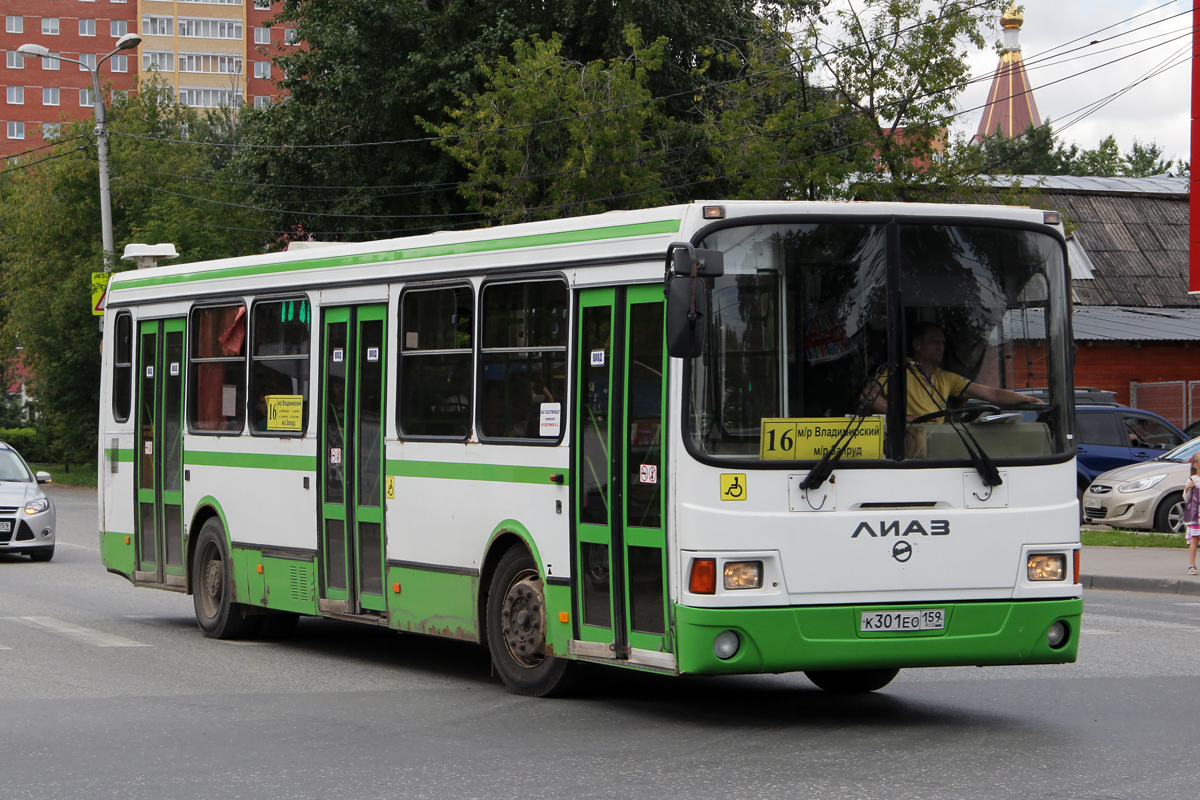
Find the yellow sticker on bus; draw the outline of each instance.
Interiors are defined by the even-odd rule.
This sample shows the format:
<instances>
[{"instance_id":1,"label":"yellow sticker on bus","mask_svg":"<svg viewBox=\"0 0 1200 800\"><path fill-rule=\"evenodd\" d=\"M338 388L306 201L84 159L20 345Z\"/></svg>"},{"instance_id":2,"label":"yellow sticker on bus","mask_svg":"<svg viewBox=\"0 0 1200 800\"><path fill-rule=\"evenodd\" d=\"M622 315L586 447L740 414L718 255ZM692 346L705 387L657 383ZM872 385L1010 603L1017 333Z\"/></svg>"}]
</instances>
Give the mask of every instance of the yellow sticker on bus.
<instances>
[{"instance_id":1,"label":"yellow sticker on bus","mask_svg":"<svg viewBox=\"0 0 1200 800\"><path fill-rule=\"evenodd\" d=\"M265 397L267 404L267 431L291 431L298 432L303 429L303 403L304 399L302 395L269 395Z\"/></svg>"},{"instance_id":2,"label":"yellow sticker on bus","mask_svg":"<svg viewBox=\"0 0 1200 800\"><path fill-rule=\"evenodd\" d=\"M819 460L835 444L851 423L851 419L823 418L763 418L761 422L760 460ZM841 458L877 459L882 457L883 433L882 417L866 417L851 437Z\"/></svg>"}]
</instances>

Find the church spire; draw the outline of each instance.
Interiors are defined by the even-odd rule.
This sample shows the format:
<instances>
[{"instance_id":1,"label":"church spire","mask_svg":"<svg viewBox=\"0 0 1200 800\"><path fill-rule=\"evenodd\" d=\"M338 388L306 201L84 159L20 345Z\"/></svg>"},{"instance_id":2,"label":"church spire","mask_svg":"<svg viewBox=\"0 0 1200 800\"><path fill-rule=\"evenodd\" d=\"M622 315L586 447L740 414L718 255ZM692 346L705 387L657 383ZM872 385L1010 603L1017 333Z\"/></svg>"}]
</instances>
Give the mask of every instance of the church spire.
<instances>
[{"instance_id":1,"label":"church spire","mask_svg":"<svg viewBox=\"0 0 1200 800\"><path fill-rule=\"evenodd\" d=\"M1005 34L999 64L995 73L983 115L973 141L977 143L999 131L1006 139L1022 135L1029 126L1039 127L1041 122L1023 60L1019 38L1019 32L1023 22L1023 16L1011 3L1000 19Z\"/></svg>"}]
</instances>

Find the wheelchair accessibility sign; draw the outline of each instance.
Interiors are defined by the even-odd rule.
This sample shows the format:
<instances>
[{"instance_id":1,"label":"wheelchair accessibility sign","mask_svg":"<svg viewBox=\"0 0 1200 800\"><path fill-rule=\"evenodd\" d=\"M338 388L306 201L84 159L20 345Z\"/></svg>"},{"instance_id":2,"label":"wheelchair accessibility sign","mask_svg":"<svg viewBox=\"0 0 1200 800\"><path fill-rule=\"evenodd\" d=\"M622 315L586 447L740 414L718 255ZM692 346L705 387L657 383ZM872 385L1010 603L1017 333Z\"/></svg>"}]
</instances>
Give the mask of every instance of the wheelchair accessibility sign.
<instances>
[{"instance_id":1,"label":"wheelchair accessibility sign","mask_svg":"<svg viewBox=\"0 0 1200 800\"><path fill-rule=\"evenodd\" d=\"M746 474L720 474L720 481L721 501L742 501L746 500Z\"/></svg>"}]
</instances>

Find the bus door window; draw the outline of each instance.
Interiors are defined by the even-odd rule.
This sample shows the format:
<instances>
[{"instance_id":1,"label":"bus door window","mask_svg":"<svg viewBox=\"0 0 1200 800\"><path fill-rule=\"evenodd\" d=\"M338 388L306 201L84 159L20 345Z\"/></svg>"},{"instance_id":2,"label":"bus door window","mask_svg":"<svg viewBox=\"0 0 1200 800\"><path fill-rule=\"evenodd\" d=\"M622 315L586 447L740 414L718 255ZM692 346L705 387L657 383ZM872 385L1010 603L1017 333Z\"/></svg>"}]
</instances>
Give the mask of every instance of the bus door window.
<instances>
[{"instance_id":1,"label":"bus door window","mask_svg":"<svg viewBox=\"0 0 1200 800\"><path fill-rule=\"evenodd\" d=\"M485 285L482 297L482 324L479 439L509 439L557 442L561 433L561 411L566 387L567 321L568 300L566 284L556 279L513 283L496 283ZM558 424L541 426L543 412L557 411Z\"/></svg>"},{"instance_id":2,"label":"bus door window","mask_svg":"<svg viewBox=\"0 0 1200 800\"><path fill-rule=\"evenodd\" d=\"M609 447L610 379L612 361L611 344L612 309L609 305L583 308L581 320L582 357L580 369L582 374L579 419L580 475L575 479L579 486L579 522L607 526L610 518L610 484L611 462ZM598 542L583 542L580 550L582 581L582 620L584 624L607 628L612 627L609 545Z\"/></svg>"}]
</instances>

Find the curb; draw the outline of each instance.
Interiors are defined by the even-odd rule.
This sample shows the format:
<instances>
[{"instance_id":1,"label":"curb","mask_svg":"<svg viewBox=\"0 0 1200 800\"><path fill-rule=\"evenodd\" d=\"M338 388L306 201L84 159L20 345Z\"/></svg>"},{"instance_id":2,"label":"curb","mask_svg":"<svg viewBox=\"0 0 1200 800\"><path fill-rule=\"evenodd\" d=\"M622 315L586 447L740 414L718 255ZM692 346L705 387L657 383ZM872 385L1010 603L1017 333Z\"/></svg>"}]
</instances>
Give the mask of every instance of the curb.
<instances>
[{"instance_id":1,"label":"curb","mask_svg":"<svg viewBox=\"0 0 1200 800\"><path fill-rule=\"evenodd\" d=\"M1187 595L1200 595L1200 581L1176 579L1094 575L1080 574L1080 580L1085 589L1093 589L1138 592L1167 593Z\"/></svg>"}]
</instances>

